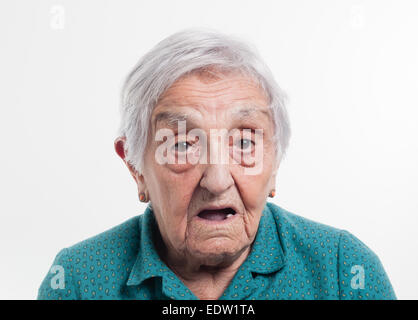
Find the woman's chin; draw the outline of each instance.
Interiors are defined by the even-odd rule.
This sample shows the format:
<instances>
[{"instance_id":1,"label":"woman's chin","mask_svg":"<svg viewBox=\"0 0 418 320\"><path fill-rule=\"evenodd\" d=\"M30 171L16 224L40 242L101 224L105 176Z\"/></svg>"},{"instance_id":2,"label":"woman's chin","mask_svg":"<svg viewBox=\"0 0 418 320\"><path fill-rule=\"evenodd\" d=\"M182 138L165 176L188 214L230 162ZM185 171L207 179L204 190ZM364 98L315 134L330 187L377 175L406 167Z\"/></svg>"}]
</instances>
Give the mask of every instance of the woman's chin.
<instances>
[{"instance_id":1,"label":"woman's chin","mask_svg":"<svg viewBox=\"0 0 418 320\"><path fill-rule=\"evenodd\" d=\"M218 266L224 264L224 263L229 264L230 261L234 261L248 246L237 240L223 237L220 237L198 242L189 246L189 254L197 260L201 262L202 265L211 266Z\"/></svg>"}]
</instances>

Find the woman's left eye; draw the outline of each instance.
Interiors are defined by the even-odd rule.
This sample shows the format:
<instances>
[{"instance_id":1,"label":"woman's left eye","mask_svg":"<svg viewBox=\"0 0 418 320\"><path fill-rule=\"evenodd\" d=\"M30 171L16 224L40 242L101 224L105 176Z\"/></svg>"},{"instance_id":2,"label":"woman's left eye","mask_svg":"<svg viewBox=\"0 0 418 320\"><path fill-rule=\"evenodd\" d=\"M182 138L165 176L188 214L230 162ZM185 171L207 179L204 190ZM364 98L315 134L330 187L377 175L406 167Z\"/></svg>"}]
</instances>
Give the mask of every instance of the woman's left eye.
<instances>
[{"instance_id":1,"label":"woman's left eye","mask_svg":"<svg viewBox=\"0 0 418 320\"><path fill-rule=\"evenodd\" d=\"M179 142L174 145L174 149L179 152L186 152L189 148L192 145L186 141L182 141L184 142Z\"/></svg>"},{"instance_id":2,"label":"woman's left eye","mask_svg":"<svg viewBox=\"0 0 418 320\"><path fill-rule=\"evenodd\" d=\"M241 149L245 150L249 148L251 148L252 144L254 144L254 142L250 139L241 139L239 140L238 141L237 146Z\"/></svg>"}]
</instances>

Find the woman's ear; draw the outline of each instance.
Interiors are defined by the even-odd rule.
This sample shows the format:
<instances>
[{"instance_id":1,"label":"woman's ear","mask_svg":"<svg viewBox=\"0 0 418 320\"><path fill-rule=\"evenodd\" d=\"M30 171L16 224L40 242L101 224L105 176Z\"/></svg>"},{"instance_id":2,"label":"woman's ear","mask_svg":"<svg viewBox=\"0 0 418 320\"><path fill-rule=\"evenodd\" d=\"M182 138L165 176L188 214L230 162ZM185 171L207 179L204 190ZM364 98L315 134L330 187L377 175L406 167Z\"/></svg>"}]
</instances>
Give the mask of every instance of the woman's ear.
<instances>
[{"instance_id":1,"label":"woman's ear","mask_svg":"<svg viewBox=\"0 0 418 320\"><path fill-rule=\"evenodd\" d=\"M126 141L126 137L122 136L115 139L114 143L114 147L116 152L119 156L120 157L125 161L125 148L124 146Z\"/></svg>"},{"instance_id":2,"label":"woman's ear","mask_svg":"<svg viewBox=\"0 0 418 320\"><path fill-rule=\"evenodd\" d=\"M145 189L145 183L143 175L139 174L135 168L126 160L126 155L125 151L126 151L125 145L126 141L126 137L122 136L117 138L116 138L114 142L114 147L116 152L123 161L128 168L132 176L136 182L138 186L138 190L142 190Z\"/></svg>"},{"instance_id":3,"label":"woman's ear","mask_svg":"<svg viewBox=\"0 0 418 320\"><path fill-rule=\"evenodd\" d=\"M276 179L278 168L279 170L280 162L278 161L276 161L273 167L273 168L270 180L270 189L272 190L276 188Z\"/></svg>"},{"instance_id":4,"label":"woman's ear","mask_svg":"<svg viewBox=\"0 0 418 320\"><path fill-rule=\"evenodd\" d=\"M275 190L276 188L276 173L275 173L271 176L270 183L270 190Z\"/></svg>"}]
</instances>

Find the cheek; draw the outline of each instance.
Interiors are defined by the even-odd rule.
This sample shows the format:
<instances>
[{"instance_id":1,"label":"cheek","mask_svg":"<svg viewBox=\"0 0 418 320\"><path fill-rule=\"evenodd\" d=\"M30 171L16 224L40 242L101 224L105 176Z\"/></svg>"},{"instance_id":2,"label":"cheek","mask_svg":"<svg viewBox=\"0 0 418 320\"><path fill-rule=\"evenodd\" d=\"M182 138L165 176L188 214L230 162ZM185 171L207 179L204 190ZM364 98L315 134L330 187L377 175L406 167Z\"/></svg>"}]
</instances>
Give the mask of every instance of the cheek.
<instances>
[{"instance_id":1,"label":"cheek","mask_svg":"<svg viewBox=\"0 0 418 320\"><path fill-rule=\"evenodd\" d=\"M259 175L247 175L244 171L240 169L234 176L234 178L242 198L244 204L248 210L259 210L263 206L265 201L271 175L271 170L265 170L268 168L264 168Z\"/></svg>"},{"instance_id":2,"label":"cheek","mask_svg":"<svg viewBox=\"0 0 418 320\"><path fill-rule=\"evenodd\" d=\"M152 168L149 172L149 178L147 182L151 182L150 186L150 191L154 194L154 198L158 200L160 203L165 204L165 208L171 208L175 204L184 202L192 192L194 188L193 186L195 182L196 178L194 178L193 166L189 163L183 164L168 164L170 163L161 164L157 163L153 157L152 159L149 155L147 168ZM153 154L154 150L153 150L146 154Z\"/></svg>"},{"instance_id":3,"label":"cheek","mask_svg":"<svg viewBox=\"0 0 418 320\"><path fill-rule=\"evenodd\" d=\"M160 208L159 212L161 223L164 227L164 231L167 237L171 239L172 242L179 243L183 242L185 238L187 226L189 204L197 184L199 180L195 173L191 171L186 171L179 173L176 171L169 165L162 166L158 165L159 169L154 171L154 184L153 193L157 193L156 197L155 197L158 202L155 207Z\"/></svg>"}]
</instances>

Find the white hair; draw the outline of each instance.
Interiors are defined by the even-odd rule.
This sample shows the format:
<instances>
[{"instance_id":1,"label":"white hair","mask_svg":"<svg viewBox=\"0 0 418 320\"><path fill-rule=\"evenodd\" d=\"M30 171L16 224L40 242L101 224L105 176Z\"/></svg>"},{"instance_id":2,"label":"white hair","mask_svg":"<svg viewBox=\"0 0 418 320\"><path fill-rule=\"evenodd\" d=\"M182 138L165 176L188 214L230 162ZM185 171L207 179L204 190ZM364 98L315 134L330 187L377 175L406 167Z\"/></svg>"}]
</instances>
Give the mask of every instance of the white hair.
<instances>
[{"instance_id":1,"label":"white hair","mask_svg":"<svg viewBox=\"0 0 418 320\"><path fill-rule=\"evenodd\" d=\"M214 68L219 71L237 71L242 72L251 77L257 82L268 96L274 124L274 136L276 155L276 160L281 161L287 149L290 137L290 127L285 104L286 96L277 84L270 70L260 57L256 48L236 36L226 35L211 29L187 29L176 33L164 39L142 57L127 77L123 85L121 95L121 122L118 135L126 137L125 149L126 161L142 174L144 158L152 112L162 94L179 78L196 71Z\"/></svg>"}]
</instances>

